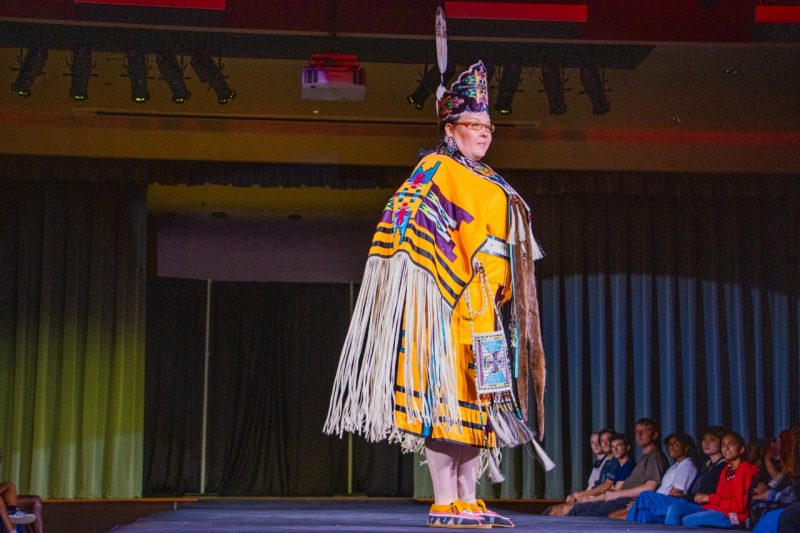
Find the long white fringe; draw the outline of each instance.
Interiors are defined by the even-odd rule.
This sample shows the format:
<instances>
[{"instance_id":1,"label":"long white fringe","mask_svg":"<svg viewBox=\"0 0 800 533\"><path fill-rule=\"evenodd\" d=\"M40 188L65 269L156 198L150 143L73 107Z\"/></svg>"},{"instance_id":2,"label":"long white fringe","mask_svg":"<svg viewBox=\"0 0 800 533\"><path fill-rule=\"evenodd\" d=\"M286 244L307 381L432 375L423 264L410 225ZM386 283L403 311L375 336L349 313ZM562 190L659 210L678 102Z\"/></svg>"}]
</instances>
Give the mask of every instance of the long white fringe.
<instances>
[{"instance_id":1,"label":"long white fringe","mask_svg":"<svg viewBox=\"0 0 800 533\"><path fill-rule=\"evenodd\" d=\"M488 476L489 480L493 483L499 483L504 482L505 478L501 470L502 453L499 445L498 447L482 449L479 456L478 477L479 479L485 472ZM545 471L548 472L554 469L556 465L549 457L544 450L535 439L531 439L531 443L534 449L537 458Z\"/></svg>"},{"instance_id":2,"label":"long white fringe","mask_svg":"<svg viewBox=\"0 0 800 533\"><path fill-rule=\"evenodd\" d=\"M556 467L555 463L551 460L544 450L538 443L536 439L533 439L531 442L533 446L537 456L544 470L548 472L552 470Z\"/></svg>"},{"instance_id":3,"label":"long white fringe","mask_svg":"<svg viewBox=\"0 0 800 533\"><path fill-rule=\"evenodd\" d=\"M441 416L447 428L459 424L455 367L455 354L451 328L452 310L442 297L432 275L416 265L404 254L397 254L388 259L373 257L368 260L354 312L341 355L323 431L328 434L357 433L374 442L386 439L394 428L393 410L394 406L395 367L403 321L405 313L405 350L404 385L406 392L407 418L412 422L418 421L433 425ZM421 383L414 383L412 370L416 363ZM415 398L411 393L416 389L433 400Z\"/></svg>"},{"instance_id":4,"label":"long white fringe","mask_svg":"<svg viewBox=\"0 0 800 533\"><path fill-rule=\"evenodd\" d=\"M390 443L400 445L402 453L423 453L425 445L425 439L409 433L400 430L396 428L391 431L391 432L387 440Z\"/></svg>"},{"instance_id":5,"label":"long white fringe","mask_svg":"<svg viewBox=\"0 0 800 533\"><path fill-rule=\"evenodd\" d=\"M478 475L479 480L483 474L488 472L489 480L493 483L499 483L504 482L505 478L500 469L500 465L502 460L502 453L499 447L482 449L479 456Z\"/></svg>"}]
</instances>

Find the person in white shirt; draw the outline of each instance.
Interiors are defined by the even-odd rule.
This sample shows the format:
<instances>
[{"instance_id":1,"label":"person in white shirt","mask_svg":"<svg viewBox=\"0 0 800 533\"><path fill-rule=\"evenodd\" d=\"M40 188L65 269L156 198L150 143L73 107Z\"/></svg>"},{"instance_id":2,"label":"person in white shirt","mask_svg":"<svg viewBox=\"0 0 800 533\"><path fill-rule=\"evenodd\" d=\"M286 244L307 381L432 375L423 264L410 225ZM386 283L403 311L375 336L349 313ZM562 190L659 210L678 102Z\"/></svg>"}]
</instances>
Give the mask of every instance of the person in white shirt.
<instances>
[{"instance_id":1,"label":"person in white shirt","mask_svg":"<svg viewBox=\"0 0 800 533\"><path fill-rule=\"evenodd\" d=\"M664 441L668 449L669 456L675 461L663 476L657 492L664 495L681 497L686 494L697 475L698 470L694 460L696 453L696 446L692 437L684 433L675 433L668 436Z\"/></svg>"}]
</instances>

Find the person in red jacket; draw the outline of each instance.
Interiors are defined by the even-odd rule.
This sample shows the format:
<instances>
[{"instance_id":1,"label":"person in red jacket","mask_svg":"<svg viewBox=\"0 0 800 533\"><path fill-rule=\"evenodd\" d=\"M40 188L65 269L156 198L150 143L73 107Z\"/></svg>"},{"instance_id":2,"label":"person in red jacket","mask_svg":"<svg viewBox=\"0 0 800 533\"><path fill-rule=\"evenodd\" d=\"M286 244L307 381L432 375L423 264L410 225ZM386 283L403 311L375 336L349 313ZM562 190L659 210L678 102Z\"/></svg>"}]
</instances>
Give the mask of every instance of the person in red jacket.
<instances>
[{"instance_id":1,"label":"person in red jacket","mask_svg":"<svg viewBox=\"0 0 800 533\"><path fill-rule=\"evenodd\" d=\"M721 472L716 492L709 494L698 493L694 498L694 502L678 500L667 509L665 520L666 525L681 525L693 527L713 527L730 529L743 523L748 514L748 492L752 481L758 472L757 467L743 460L742 456L745 451L746 445L743 438L737 433L729 432L722 439L722 454L728 465Z\"/></svg>"}]
</instances>

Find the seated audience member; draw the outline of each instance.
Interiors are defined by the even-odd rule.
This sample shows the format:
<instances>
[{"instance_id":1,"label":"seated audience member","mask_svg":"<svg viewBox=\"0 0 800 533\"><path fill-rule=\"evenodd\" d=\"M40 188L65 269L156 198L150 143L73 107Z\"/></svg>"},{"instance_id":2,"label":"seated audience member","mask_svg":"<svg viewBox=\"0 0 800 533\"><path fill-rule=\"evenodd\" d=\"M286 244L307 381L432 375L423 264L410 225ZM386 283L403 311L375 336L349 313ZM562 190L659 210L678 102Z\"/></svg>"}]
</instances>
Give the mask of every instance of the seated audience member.
<instances>
[{"instance_id":1,"label":"seated audience member","mask_svg":"<svg viewBox=\"0 0 800 533\"><path fill-rule=\"evenodd\" d=\"M600 442L600 435L601 431L592 432L590 439L590 446L592 453L592 468L587 483L587 490L591 489L600 482L600 474L603 467L610 459L610 455L607 450L605 452Z\"/></svg>"},{"instance_id":2,"label":"seated audience member","mask_svg":"<svg viewBox=\"0 0 800 533\"><path fill-rule=\"evenodd\" d=\"M630 476L636 465L636 461L632 459L632 444L630 438L624 434L614 434L611 439L611 447L613 458L617 461L618 465L613 471L608 472L607 479L613 483L608 490L620 490L623 484ZM588 500L585 497L583 501Z\"/></svg>"},{"instance_id":3,"label":"seated audience member","mask_svg":"<svg viewBox=\"0 0 800 533\"><path fill-rule=\"evenodd\" d=\"M550 510L550 516L563 516L572 510L576 503L589 501L597 495L602 495L606 490L619 489L624 481L630 476L637 463L631 457L631 439L626 435L618 433L611 436L611 450L612 458L602 484L588 491L577 495L574 501L556 506Z\"/></svg>"},{"instance_id":4,"label":"seated audience member","mask_svg":"<svg viewBox=\"0 0 800 533\"><path fill-rule=\"evenodd\" d=\"M764 439L753 439L746 444L744 455L742 455L742 459L757 467L760 472L764 471L764 460L765 454L769 445L768 441Z\"/></svg>"},{"instance_id":5,"label":"seated audience member","mask_svg":"<svg viewBox=\"0 0 800 533\"><path fill-rule=\"evenodd\" d=\"M708 494L699 493L694 496L694 502L676 499L671 503L666 512L664 523L668 525L683 525L691 527L706 527L729 528L738 527L745 522L748 512L748 490L757 473L757 467L742 459L746 446L744 439L737 433L728 432L722 440L722 453L728 464L721 473L716 492Z\"/></svg>"},{"instance_id":6,"label":"seated audience member","mask_svg":"<svg viewBox=\"0 0 800 533\"><path fill-rule=\"evenodd\" d=\"M5 505L0 498L0 523L2 523L3 531L8 532L16 532L16 524L12 523L9 516Z\"/></svg>"},{"instance_id":7,"label":"seated audience member","mask_svg":"<svg viewBox=\"0 0 800 533\"><path fill-rule=\"evenodd\" d=\"M795 533L800 531L800 502L788 506L782 511L778 525L778 533ZM795 450L800 450L800 424L795 424L791 430L792 434L793 444ZM795 485L795 493L800 497L800 478Z\"/></svg>"},{"instance_id":8,"label":"seated audience member","mask_svg":"<svg viewBox=\"0 0 800 533\"><path fill-rule=\"evenodd\" d=\"M775 439L766 450L763 463L764 467L755 481L751 495L750 527L755 526L763 515L771 510L788 506L796 501L795 486L798 476L797 451L793 445L792 431L786 430Z\"/></svg>"},{"instance_id":9,"label":"seated audience member","mask_svg":"<svg viewBox=\"0 0 800 533\"><path fill-rule=\"evenodd\" d=\"M767 451L765 465L765 469L770 472L768 480L756 481L751 498L750 523L754 533L774 533L779 530L779 522L783 512L797 502L800 494L800 441L800 427L796 426L781 433L778 438Z\"/></svg>"},{"instance_id":10,"label":"seated audience member","mask_svg":"<svg viewBox=\"0 0 800 533\"><path fill-rule=\"evenodd\" d=\"M0 484L0 519L6 532L12 532L16 531L16 525L21 524L28 524L32 522L36 519L35 515L25 513L17 507L17 500L16 489L13 483L9 482L4 482Z\"/></svg>"},{"instance_id":11,"label":"seated audience member","mask_svg":"<svg viewBox=\"0 0 800 533\"><path fill-rule=\"evenodd\" d=\"M29 524L41 516L41 501L38 497L24 496L18 496L16 487L14 483L10 481L0 483L0 518L6 531L10 532L15 531L17 524ZM39 511L36 515L23 512L19 507L23 507L27 508L28 503L34 502L33 498L38 499ZM35 526L36 533L42 533L41 525ZM0 465L3 461L2 451L0 451Z\"/></svg>"},{"instance_id":12,"label":"seated audience member","mask_svg":"<svg viewBox=\"0 0 800 533\"><path fill-rule=\"evenodd\" d=\"M669 456L673 459L674 463L665 473L661 481L658 492L672 496L682 496L686 495L698 474L698 470L695 461L697 454L696 445L693 438L686 433L678 432L667 437L664 442L667 447Z\"/></svg>"},{"instance_id":13,"label":"seated audience member","mask_svg":"<svg viewBox=\"0 0 800 533\"><path fill-rule=\"evenodd\" d=\"M575 501L571 503L566 503L559 506L550 513L553 516L562 516L571 511L575 504L584 502L599 501L602 499L604 493L610 490L621 490L624 483L630 476L637 463L631 457L632 445L629 436L622 434L616 434L611 437L611 448L613 457L612 462L612 466L608 471L605 478L609 485L607 489L603 492L595 491L588 491L582 495L578 495Z\"/></svg>"},{"instance_id":14,"label":"seated audience member","mask_svg":"<svg viewBox=\"0 0 800 533\"><path fill-rule=\"evenodd\" d=\"M572 505L580 499L593 494L601 494L606 490L610 488L613 483L609 478L619 466L619 462L614 460L614 456L611 452L611 439L614 435L614 430L610 428L602 429L598 432L600 444L600 449L603 454L603 459L597 479L592 485L590 476L590 485L584 490L574 492L566 498L565 503L554 505L546 510L543 514L554 516L563 516L572 509Z\"/></svg>"},{"instance_id":15,"label":"seated audience member","mask_svg":"<svg viewBox=\"0 0 800 533\"><path fill-rule=\"evenodd\" d=\"M642 457L631 473L630 477L625 480L619 489L606 491L602 496L593 497L591 500L576 504L567 515L574 516L607 516L611 513L623 509L644 490L655 490L668 466L668 461L658 446L659 431L655 422L650 419L643 418L636 421L635 428L637 444L642 448Z\"/></svg>"},{"instance_id":16,"label":"seated audience member","mask_svg":"<svg viewBox=\"0 0 800 533\"><path fill-rule=\"evenodd\" d=\"M43 524L43 504L41 498L37 495L18 495L18 508L24 511L27 516L33 515L35 518L34 522L29 523L28 528L32 528L35 533L43 533L44 529Z\"/></svg>"},{"instance_id":17,"label":"seated audience member","mask_svg":"<svg viewBox=\"0 0 800 533\"><path fill-rule=\"evenodd\" d=\"M601 493L612 486L613 482L609 477L619 467L619 463L613 460L612 445L612 439L615 434L614 430L610 428L606 428L599 432L599 439L601 450L605 456L599 470L597 479L592 483L583 491L577 491L568 496L566 500L569 503L575 502L580 498L593 494Z\"/></svg>"},{"instance_id":18,"label":"seated audience member","mask_svg":"<svg viewBox=\"0 0 800 533\"><path fill-rule=\"evenodd\" d=\"M644 491L636 498L626 516L628 520L644 523L663 523L664 515L671 499L685 496L688 492L697 475L697 468L694 462L696 451L694 440L688 435L684 433L676 433L667 437L664 441L668 449L669 454L675 462L665 473L657 491Z\"/></svg>"},{"instance_id":19,"label":"seated audience member","mask_svg":"<svg viewBox=\"0 0 800 533\"><path fill-rule=\"evenodd\" d=\"M728 431L725 427L711 425L703 432L701 445L705 460L701 460L699 467L699 473L686 496L686 500L693 501L694 495L698 493L708 494L716 492L717 484L723 469L727 464L722 454L721 442L724 436Z\"/></svg>"}]
</instances>

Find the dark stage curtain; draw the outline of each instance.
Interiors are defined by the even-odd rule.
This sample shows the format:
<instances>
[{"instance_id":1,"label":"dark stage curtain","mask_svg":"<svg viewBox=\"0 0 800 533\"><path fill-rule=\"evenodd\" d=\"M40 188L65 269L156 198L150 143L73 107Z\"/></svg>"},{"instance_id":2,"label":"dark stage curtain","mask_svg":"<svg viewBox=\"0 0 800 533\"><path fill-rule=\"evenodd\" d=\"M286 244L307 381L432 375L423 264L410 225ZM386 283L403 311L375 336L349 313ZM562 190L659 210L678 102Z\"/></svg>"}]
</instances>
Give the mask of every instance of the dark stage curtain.
<instances>
[{"instance_id":1,"label":"dark stage curtain","mask_svg":"<svg viewBox=\"0 0 800 533\"><path fill-rule=\"evenodd\" d=\"M144 496L180 495L200 492L200 470L203 377L205 338L207 281L160 278L149 278L147 282L147 305L144 458Z\"/></svg>"},{"instance_id":2,"label":"dark stage curtain","mask_svg":"<svg viewBox=\"0 0 800 533\"><path fill-rule=\"evenodd\" d=\"M219 282L214 284L212 295L212 341L209 392L210 401L208 491L225 495L302 495L341 492L343 441L325 439L321 433L337 358L334 353L342 342L349 318L349 287L339 285L263 284Z\"/></svg>"},{"instance_id":3,"label":"dark stage curtain","mask_svg":"<svg viewBox=\"0 0 800 533\"><path fill-rule=\"evenodd\" d=\"M350 285L213 282L211 293L211 307L207 473L206 492L230 496L295 496L344 494L347 490L347 440L321 434L339 354L349 322ZM206 282L174 279L150 279L148 287L146 423L145 444L145 493L149 495L180 494L200 491L200 446ZM375 445L353 438L353 492L377 496L411 495L413 482L412 457L403 457L397 446Z\"/></svg>"},{"instance_id":4,"label":"dark stage curtain","mask_svg":"<svg viewBox=\"0 0 800 533\"><path fill-rule=\"evenodd\" d=\"M141 491L143 413L146 210L144 186L127 184L81 184L9 181L0 181L0 388L4 392L0 410L0 445L5 459L0 478L15 480L22 493L36 493L46 498L140 497ZM9 179L8 169L1 170L3 178Z\"/></svg>"}]
</instances>

